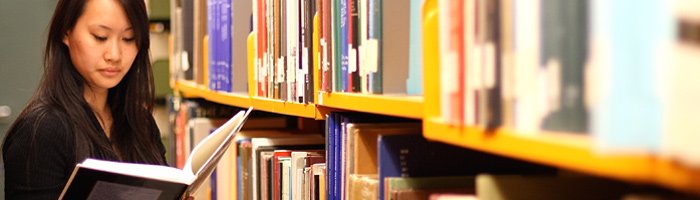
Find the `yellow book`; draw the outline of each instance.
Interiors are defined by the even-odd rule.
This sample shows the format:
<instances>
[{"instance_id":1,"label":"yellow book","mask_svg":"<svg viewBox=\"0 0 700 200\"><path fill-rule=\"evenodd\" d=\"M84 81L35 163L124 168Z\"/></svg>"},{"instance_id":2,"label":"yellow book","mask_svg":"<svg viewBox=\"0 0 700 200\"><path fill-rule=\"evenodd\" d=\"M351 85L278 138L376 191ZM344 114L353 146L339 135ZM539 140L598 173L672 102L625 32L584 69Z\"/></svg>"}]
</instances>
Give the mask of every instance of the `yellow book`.
<instances>
[{"instance_id":1,"label":"yellow book","mask_svg":"<svg viewBox=\"0 0 700 200\"><path fill-rule=\"evenodd\" d=\"M439 49L438 42L439 44L438 31L438 13L437 0L426 0L423 5L423 50L424 94L424 103L425 107L424 111L424 115L428 117L436 117L440 116L439 97L439 73L440 67L439 56Z\"/></svg>"},{"instance_id":2,"label":"yellow book","mask_svg":"<svg viewBox=\"0 0 700 200\"><path fill-rule=\"evenodd\" d=\"M321 70L320 61L320 53L319 49L320 49L319 33L321 28L319 22L320 21L319 17L320 17L318 13L315 13L313 20L313 57L313 90L314 102L318 102L318 95L314 95L319 91L319 87L321 83L319 75L320 77L319 71Z\"/></svg>"},{"instance_id":3,"label":"yellow book","mask_svg":"<svg viewBox=\"0 0 700 200\"><path fill-rule=\"evenodd\" d=\"M248 86L249 96L256 96L257 86L257 81L258 81L255 76L256 72L255 63L255 48L256 50L255 43L256 36L255 32L251 32L248 37L247 49L248 55L248 82L249 80Z\"/></svg>"}]
</instances>

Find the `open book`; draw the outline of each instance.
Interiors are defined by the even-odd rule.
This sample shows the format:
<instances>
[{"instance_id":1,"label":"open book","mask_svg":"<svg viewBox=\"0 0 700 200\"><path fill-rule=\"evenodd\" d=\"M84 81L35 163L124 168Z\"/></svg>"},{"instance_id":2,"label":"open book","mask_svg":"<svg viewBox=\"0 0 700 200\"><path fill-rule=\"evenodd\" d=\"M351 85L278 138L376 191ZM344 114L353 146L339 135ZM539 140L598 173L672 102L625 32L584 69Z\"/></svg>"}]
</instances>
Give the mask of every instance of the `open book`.
<instances>
[{"instance_id":1,"label":"open book","mask_svg":"<svg viewBox=\"0 0 700 200\"><path fill-rule=\"evenodd\" d=\"M77 164L59 199L119 199L142 200L171 200L180 199L195 194L199 188L213 172L218 162L231 144L236 134L241 128L252 110L252 106L246 111L241 111L234 116L202 141L194 148L182 170L166 166L145 164L125 163L92 159L87 159L81 163Z\"/></svg>"}]
</instances>

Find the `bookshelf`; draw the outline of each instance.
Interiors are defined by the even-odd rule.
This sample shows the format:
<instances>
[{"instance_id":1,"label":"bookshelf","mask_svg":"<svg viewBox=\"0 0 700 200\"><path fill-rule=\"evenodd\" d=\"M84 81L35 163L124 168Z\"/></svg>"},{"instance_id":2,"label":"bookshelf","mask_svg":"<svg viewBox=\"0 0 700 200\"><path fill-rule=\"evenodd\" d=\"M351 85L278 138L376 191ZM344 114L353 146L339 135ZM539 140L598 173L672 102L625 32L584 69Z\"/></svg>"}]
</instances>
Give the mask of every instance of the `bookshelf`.
<instances>
[{"instance_id":1,"label":"bookshelf","mask_svg":"<svg viewBox=\"0 0 700 200\"><path fill-rule=\"evenodd\" d=\"M657 185L676 190L700 195L700 169L682 165L673 161L646 153L626 154L605 154L596 151L591 134L551 133L524 133L506 128L501 128L490 131L486 131L478 127L470 126L451 125L440 118L440 88L439 81L440 77L439 56L437 44L438 28L436 1L429 1L427 7L434 7L423 10L424 41L424 84L425 112L423 120L423 135L428 139L495 154L529 161L559 168L628 182Z\"/></svg>"},{"instance_id":2,"label":"bookshelf","mask_svg":"<svg viewBox=\"0 0 700 200\"><path fill-rule=\"evenodd\" d=\"M654 185L700 196L700 169L680 164L668 159L649 154L600 154L594 147L594 143L591 134L542 133L524 133L506 128L501 128L491 131L485 131L477 127L447 124L440 117L440 60L438 52L438 34L437 11L426 9L423 14L423 53L423 95L414 96L406 95L386 95L337 92L323 92L318 88L321 82L318 68L314 70L313 91L315 104L308 104L289 102L255 96L254 88L255 82L254 68L255 34L251 33L248 39L248 76L249 94L243 94L212 91L191 81L179 80L175 82L174 89L182 93L184 97L197 98L232 106L245 108L251 106L258 110L279 114L319 120L325 120L325 115L333 111L349 111L423 120L423 136L428 139L488 153L523 160L567 170L633 183ZM426 1L433 4L437 1Z\"/></svg>"},{"instance_id":3,"label":"bookshelf","mask_svg":"<svg viewBox=\"0 0 700 200\"><path fill-rule=\"evenodd\" d=\"M423 121L424 136L429 139L472 149L533 162L588 174L636 183L643 183L660 185L682 191L700 194L700 186L697 181L700 176L700 170L681 166L670 161L649 155L601 155L596 153L590 137L583 135L574 135L558 133L541 133L537 135L529 136L519 134L512 130L500 129L490 132L486 132L474 127L451 126L434 117Z\"/></svg>"}]
</instances>

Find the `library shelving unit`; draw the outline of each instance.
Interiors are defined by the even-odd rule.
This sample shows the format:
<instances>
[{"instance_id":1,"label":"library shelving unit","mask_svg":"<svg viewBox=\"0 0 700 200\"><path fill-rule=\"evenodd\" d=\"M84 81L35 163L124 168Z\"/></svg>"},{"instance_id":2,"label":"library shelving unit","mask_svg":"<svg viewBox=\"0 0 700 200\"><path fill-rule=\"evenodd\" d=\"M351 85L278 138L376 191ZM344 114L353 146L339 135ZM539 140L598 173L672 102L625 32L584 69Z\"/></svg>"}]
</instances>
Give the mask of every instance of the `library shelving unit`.
<instances>
[{"instance_id":1,"label":"library shelving unit","mask_svg":"<svg viewBox=\"0 0 700 200\"><path fill-rule=\"evenodd\" d=\"M657 185L679 191L700 195L700 169L686 166L649 154L641 154L609 155L596 152L593 140L590 135L559 133L523 133L505 128L486 131L478 127L468 126L451 125L440 118L439 56L437 52L437 14L424 10L423 28L424 62L424 98L423 134L427 139L494 154L528 161L567 170L634 183Z\"/></svg>"},{"instance_id":2,"label":"library shelving unit","mask_svg":"<svg viewBox=\"0 0 700 200\"><path fill-rule=\"evenodd\" d=\"M604 155L596 152L591 136L557 133L522 134L517 131L503 128L485 132L478 127L450 125L440 119L439 70L439 61L437 52L437 13L424 13L423 30L424 43L423 76L424 95L415 96L403 95L388 95L318 92L318 73L315 77L315 104L294 103L258 97L251 93L245 94L229 93L212 91L191 81L179 80L175 82L174 89L182 93L184 97L194 97L231 106L246 108L252 106L257 110L312 119L323 120L329 111L351 111L423 120L423 136L430 140L437 141L498 155L519 159L572 171L633 183L657 185L679 191L700 195L700 169L689 167L650 154L622 155ZM254 85L253 67L249 57L248 85ZM252 51L251 42L254 37L252 33L248 41L248 51Z\"/></svg>"}]
</instances>

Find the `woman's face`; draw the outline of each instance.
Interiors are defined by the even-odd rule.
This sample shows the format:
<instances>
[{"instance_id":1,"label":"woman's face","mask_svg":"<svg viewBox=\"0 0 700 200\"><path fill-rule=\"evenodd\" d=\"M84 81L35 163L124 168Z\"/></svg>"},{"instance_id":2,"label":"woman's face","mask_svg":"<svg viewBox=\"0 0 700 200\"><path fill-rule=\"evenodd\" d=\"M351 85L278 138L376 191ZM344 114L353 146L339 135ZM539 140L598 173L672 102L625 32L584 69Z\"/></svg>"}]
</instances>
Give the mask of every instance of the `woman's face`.
<instances>
[{"instance_id":1,"label":"woman's face","mask_svg":"<svg viewBox=\"0 0 700 200\"><path fill-rule=\"evenodd\" d=\"M133 30L122 5L116 0L88 0L85 5L83 14L78 19L73 29L68 31L64 37L63 43L68 46L71 60L76 69L87 82L90 87L94 89L108 89L116 86L122 79L129 70L138 52Z\"/></svg>"}]
</instances>

